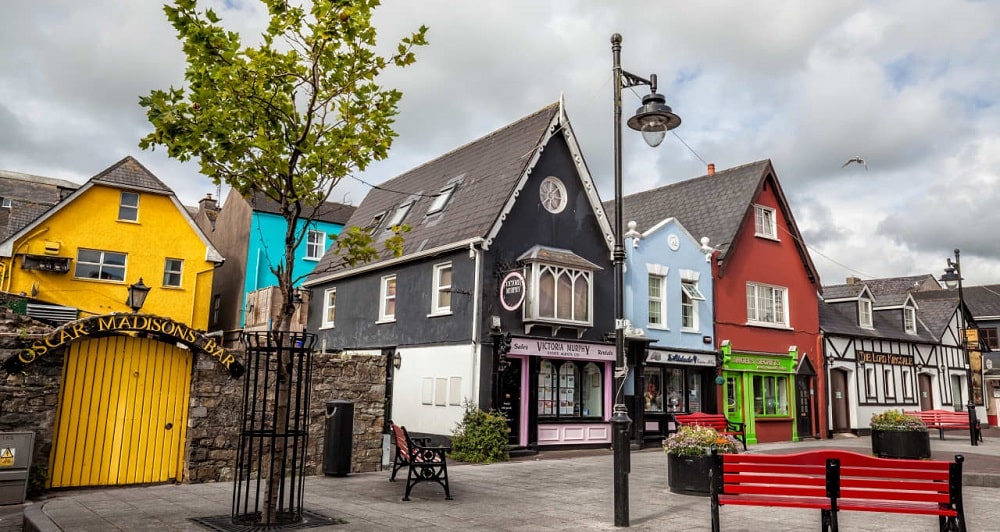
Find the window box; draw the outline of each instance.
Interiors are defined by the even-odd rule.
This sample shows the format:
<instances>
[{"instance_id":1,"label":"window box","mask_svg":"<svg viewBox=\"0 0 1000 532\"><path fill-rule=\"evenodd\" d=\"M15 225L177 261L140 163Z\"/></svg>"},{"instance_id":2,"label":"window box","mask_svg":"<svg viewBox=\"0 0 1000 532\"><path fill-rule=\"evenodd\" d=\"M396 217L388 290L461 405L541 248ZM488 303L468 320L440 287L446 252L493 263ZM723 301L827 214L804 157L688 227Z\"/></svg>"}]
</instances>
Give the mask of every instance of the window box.
<instances>
[{"instance_id":1,"label":"window box","mask_svg":"<svg viewBox=\"0 0 1000 532\"><path fill-rule=\"evenodd\" d=\"M70 269L71 258L67 257L58 257L34 255L24 255L22 259L22 269L27 270L33 270L57 273L67 273Z\"/></svg>"}]
</instances>

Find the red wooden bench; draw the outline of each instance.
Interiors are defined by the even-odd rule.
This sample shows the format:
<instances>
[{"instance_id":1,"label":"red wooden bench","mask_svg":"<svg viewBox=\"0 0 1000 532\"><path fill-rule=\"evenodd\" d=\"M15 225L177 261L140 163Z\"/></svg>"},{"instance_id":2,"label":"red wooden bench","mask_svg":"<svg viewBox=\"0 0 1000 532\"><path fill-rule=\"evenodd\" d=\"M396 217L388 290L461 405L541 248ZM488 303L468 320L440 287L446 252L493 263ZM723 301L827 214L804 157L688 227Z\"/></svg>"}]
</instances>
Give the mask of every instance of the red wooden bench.
<instances>
[{"instance_id":1,"label":"red wooden bench","mask_svg":"<svg viewBox=\"0 0 1000 532\"><path fill-rule=\"evenodd\" d=\"M447 469L446 453L450 451L450 447L438 446L430 446L428 438L411 438L405 428L390 421L395 449L392 473L390 477L390 482L395 481L396 474L402 467L407 467L408 471L406 488L402 501L408 501L412 488L420 482L431 481L440 484L444 489L447 500L452 500L449 487Z\"/></svg>"},{"instance_id":2,"label":"red wooden bench","mask_svg":"<svg viewBox=\"0 0 1000 532\"><path fill-rule=\"evenodd\" d=\"M731 422L722 414L710 414L699 412L688 414L679 414L674 416L676 421L680 425L694 425L710 427L723 434L732 436L742 443L745 452L747 448L744 430L744 423Z\"/></svg>"},{"instance_id":3,"label":"red wooden bench","mask_svg":"<svg viewBox=\"0 0 1000 532\"><path fill-rule=\"evenodd\" d=\"M948 410L922 410L920 411L906 411L903 413L916 416L930 429L935 429L939 430L939 438L944 440L944 430L964 430L968 431L970 427L968 413ZM980 423L976 420L974 428L976 437L979 441L983 441Z\"/></svg>"},{"instance_id":4,"label":"red wooden bench","mask_svg":"<svg viewBox=\"0 0 1000 532\"><path fill-rule=\"evenodd\" d=\"M923 460L883 459L843 450L818 450L792 454L778 455L756 454L715 454L716 465L712 472L711 515L713 532L720 531L719 506L732 505L797 508L821 510L821 530L838 532L838 511L857 511L926 515L938 515L940 531L966 532L961 482L963 457L957 454L954 462Z\"/></svg>"}]
</instances>

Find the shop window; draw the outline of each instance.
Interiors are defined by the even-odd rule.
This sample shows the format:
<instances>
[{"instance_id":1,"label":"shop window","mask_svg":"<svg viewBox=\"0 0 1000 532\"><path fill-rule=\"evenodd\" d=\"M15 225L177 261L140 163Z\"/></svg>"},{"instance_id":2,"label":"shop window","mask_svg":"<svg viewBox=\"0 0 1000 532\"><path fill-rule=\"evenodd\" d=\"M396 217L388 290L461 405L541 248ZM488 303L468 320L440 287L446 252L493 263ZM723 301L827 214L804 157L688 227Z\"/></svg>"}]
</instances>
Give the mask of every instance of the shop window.
<instances>
[{"instance_id":1,"label":"shop window","mask_svg":"<svg viewBox=\"0 0 1000 532\"><path fill-rule=\"evenodd\" d=\"M644 410L648 412L663 412L663 402L661 374L660 368L656 367L645 367L643 376L646 388L644 395Z\"/></svg>"},{"instance_id":2,"label":"shop window","mask_svg":"<svg viewBox=\"0 0 1000 532\"><path fill-rule=\"evenodd\" d=\"M596 363L572 361L542 360L539 365L538 378L538 395L537 408L539 418L570 420L577 418L603 418L603 381L601 369Z\"/></svg>"},{"instance_id":3,"label":"shop window","mask_svg":"<svg viewBox=\"0 0 1000 532\"><path fill-rule=\"evenodd\" d=\"M788 416L788 378L783 376L754 375L753 380L753 393L755 414L760 417L773 416Z\"/></svg>"},{"instance_id":4,"label":"shop window","mask_svg":"<svg viewBox=\"0 0 1000 532\"><path fill-rule=\"evenodd\" d=\"M684 370L680 368L667 368L665 374L664 407L668 412L681 412L686 411L684 387Z\"/></svg>"},{"instance_id":5,"label":"shop window","mask_svg":"<svg viewBox=\"0 0 1000 532\"><path fill-rule=\"evenodd\" d=\"M703 412L702 401L702 396L701 376L698 372L692 371L688 375L687 398L687 412Z\"/></svg>"}]
</instances>

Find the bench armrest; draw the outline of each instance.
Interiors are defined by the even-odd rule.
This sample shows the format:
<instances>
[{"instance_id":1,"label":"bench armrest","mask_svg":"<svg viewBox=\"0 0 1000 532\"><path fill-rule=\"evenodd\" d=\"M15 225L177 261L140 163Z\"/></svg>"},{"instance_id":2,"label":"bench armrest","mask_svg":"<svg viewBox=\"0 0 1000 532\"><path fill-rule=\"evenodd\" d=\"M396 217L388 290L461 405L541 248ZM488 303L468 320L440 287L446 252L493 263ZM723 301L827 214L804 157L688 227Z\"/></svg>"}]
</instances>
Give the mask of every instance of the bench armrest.
<instances>
[{"instance_id":1,"label":"bench armrest","mask_svg":"<svg viewBox=\"0 0 1000 532\"><path fill-rule=\"evenodd\" d=\"M411 441L418 446L425 446L423 447L429 446L431 438L429 437L410 437Z\"/></svg>"}]
</instances>

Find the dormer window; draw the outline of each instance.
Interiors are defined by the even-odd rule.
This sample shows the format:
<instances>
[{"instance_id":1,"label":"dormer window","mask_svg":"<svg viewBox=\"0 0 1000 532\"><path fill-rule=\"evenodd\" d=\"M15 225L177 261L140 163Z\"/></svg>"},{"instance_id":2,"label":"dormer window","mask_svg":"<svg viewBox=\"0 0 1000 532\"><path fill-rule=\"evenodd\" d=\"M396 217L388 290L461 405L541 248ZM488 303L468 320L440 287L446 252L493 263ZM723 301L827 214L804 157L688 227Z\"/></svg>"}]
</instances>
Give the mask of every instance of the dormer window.
<instances>
[{"instance_id":1,"label":"dormer window","mask_svg":"<svg viewBox=\"0 0 1000 532\"><path fill-rule=\"evenodd\" d=\"M865 298L861 298L859 301L859 325L863 328L873 328L872 300Z\"/></svg>"},{"instance_id":2,"label":"dormer window","mask_svg":"<svg viewBox=\"0 0 1000 532\"><path fill-rule=\"evenodd\" d=\"M916 334L916 327L915 310L913 307L905 306L903 308L903 318L905 331L910 334Z\"/></svg>"},{"instance_id":3,"label":"dormer window","mask_svg":"<svg viewBox=\"0 0 1000 532\"><path fill-rule=\"evenodd\" d=\"M9 198L0 198L0 208L4 208L9 209L12 207L12 200Z\"/></svg>"},{"instance_id":4,"label":"dormer window","mask_svg":"<svg viewBox=\"0 0 1000 532\"><path fill-rule=\"evenodd\" d=\"M776 222L775 209L761 205L755 205L755 236L776 240L778 240Z\"/></svg>"},{"instance_id":5,"label":"dormer window","mask_svg":"<svg viewBox=\"0 0 1000 532\"><path fill-rule=\"evenodd\" d=\"M457 186L457 183L453 183L443 187L436 197L435 197L426 214L431 215L442 211L448 203L453 194L453 193Z\"/></svg>"},{"instance_id":6,"label":"dormer window","mask_svg":"<svg viewBox=\"0 0 1000 532\"><path fill-rule=\"evenodd\" d=\"M408 200L400 205L393 214L387 225L387 230L392 228L401 224L415 202L412 200Z\"/></svg>"},{"instance_id":7,"label":"dormer window","mask_svg":"<svg viewBox=\"0 0 1000 532\"><path fill-rule=\"evenodd\" d=\"M139 194L131 192L121 192L118 218L119 221L127 221L134 222L138 221Z\"/></svg>"}]
</instances>

